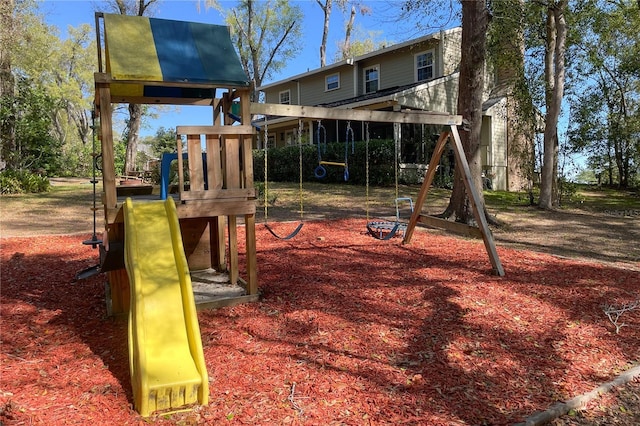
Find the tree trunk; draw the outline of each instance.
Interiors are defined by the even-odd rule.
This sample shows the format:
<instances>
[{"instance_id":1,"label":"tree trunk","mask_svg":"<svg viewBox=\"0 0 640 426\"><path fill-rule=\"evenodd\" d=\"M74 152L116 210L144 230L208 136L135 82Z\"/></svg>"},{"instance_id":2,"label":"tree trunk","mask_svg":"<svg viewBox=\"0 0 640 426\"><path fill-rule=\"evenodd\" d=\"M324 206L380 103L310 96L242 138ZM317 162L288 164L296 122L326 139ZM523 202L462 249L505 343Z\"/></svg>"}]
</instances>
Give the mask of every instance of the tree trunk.
<instances>
[{"instance_id":1,"label":"tree trunk","mask_svg":"<svg viewBox=\"0 0 640 426\"><path fill-rule=\"evenodd\" d=\"M320 66L323 67L326 65L326 47L328 36L329 28L329 24L332 6L332 0L325 0L325 5L319 0L317 2L323 11L324 15L324 22L322 40L320 48Z\"/></svg>"},{"instance_id":2,"label":"tree trunk","mask_svg":"<svg viewBox=\"0 0 640 426\"><path fill-rule=\"evenodd\" d=\"M351 33L353 28L356 12L355 6L352 6L350 14L350 18L346 27L345 34L345 38L343 46L343 58L347 58L351 56L350 51L350 45Z\"/></svg>"},{"instance_id":3,"label":"tree trunk","mask_svg":"<svg viewBox=\"0 0 640 426\"><path fill-rule=\"evenodd\" d=\"M127 174L136 170L136 165L137 149L142 116L142 107L138 104L129 104L129 117L127 139L126 154L124 168L124 173Z\"/></svg>"},{"instance_id":4,"label":"tree trunk","mask_svg":"<svg viewBox=\"0 0 640 426\"><path fill-rule=\"evenodd\" d=\"M545 120L544 145L544 154L541 175L541 181L539 207L546 209L551 209L555 203L554 191L557 176L558 140L557 130L564 90L566 34L567 30L564 12L567 6L567 0L561 0L549 7L547 15L547 34L545 58L546 102L547 109Z\"/></svg>"},{"instance_id":5,"label":"tree trunk","mask_svg":"<svg viewBox=\"0 0 640 426\"><path fill-rule=\"evenodd\" d=\"M462 1L462 30L461 57L457 114L462 115L465 125L460 132L460 136L467 160L471 171L473 182L481 198L481 204L478 208L483 208L484 202L482 195L482 168L480 150L482 122L482 111L484 80L484 70L486 51L486 39L490 16L484 0ZM453 191L447 208L441 216L450 217L453 213L457 222L470 223L473 218L473 214L469 200L464 188L462 169L458 165L455 169Z\"/></svg>"}]
</instances>

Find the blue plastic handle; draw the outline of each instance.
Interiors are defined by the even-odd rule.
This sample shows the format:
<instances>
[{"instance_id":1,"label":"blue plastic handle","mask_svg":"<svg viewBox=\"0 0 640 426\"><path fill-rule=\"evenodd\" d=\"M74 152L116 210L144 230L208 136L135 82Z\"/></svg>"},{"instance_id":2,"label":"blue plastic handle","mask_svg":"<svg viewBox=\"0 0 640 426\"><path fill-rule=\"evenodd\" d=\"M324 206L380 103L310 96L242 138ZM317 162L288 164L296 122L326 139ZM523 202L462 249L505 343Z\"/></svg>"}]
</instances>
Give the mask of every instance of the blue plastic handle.
<instances>
[{"instance_id":1,"label":"blue plastic handle","mask_svg":"<svg viewBox=\"0 0 640 426\"><path fill-rule=\"evenodd\" d=\"M314 171L314 176L319 179L324 179L322 178L326 177L327 172L325 168L321 165L319 165Z\"/></svg>"}]
</instances>

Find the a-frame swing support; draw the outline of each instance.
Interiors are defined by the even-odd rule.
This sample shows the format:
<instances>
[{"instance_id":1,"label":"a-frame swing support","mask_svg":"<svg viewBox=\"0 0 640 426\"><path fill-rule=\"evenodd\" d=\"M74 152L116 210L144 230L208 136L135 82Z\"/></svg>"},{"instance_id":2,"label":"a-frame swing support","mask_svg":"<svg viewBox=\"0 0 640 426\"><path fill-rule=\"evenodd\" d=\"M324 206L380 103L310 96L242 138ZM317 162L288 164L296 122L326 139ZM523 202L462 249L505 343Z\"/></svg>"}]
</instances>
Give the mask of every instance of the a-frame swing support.
<instances>
[{"instance_id":1,"label":"a-frame swing support","mask_svg":"<svg viewBox=\"0 0 640 426\"><path fill-rule=\"evenodd\" d=\"M439 137L422 185L416 201L416 207L413 212L404 235L403 244L409 244L418 221L428 226L440 227L458 232L465 232L470 236L481 236L491 263L494 273L499 276L504 276L505 272L499 258L491 231L488 225L480 197L473 183L469 166L467 161L456 125L451 125L449 131L444 131ZM430 187L433 181L437 167L447 142L448 138L452 138L452 145L457 165L461 167L463 172L463 180L478 228L421 214Z\"/></svg>"},{"instance_id":2,"label":"a-frame swing support","mask_svg":"<svg viewBox=\"0 0 640 426\"><path fill-rule=\"evenodd\" d=\"M436 146L416 201L416 206L406 230L403 242L409 244L417 223L422 223L429 226L442 227L451 231L464 232L468 235L482 238L494 272L497 276L504 276L505 272L500 261L492 235L487 222L482 201L475 187L457 128L462 122L462 116L444 113L416 111L399 112L362 110L331 108L289 105L250 103L251 114L304 118L309 119L335 119L344 120L347 115L350 120L374 122L443 125L450 128L441 134ZM421 214L430 186L433 181L437 167L447 142L451 136L456 165L462 169L464 185L470 200L477 228Z\"/></svg>"}]
</instances>

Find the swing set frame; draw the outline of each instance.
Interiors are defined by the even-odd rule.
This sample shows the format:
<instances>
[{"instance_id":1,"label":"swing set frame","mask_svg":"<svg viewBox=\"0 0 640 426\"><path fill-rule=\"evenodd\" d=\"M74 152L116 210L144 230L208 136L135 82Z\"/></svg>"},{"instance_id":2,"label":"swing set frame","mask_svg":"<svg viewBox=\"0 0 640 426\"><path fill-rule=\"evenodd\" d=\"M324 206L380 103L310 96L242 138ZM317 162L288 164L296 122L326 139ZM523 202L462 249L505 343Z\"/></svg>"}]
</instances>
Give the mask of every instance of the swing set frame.
<instances>
[{"instance_id":1,"label":"swing set frame","mask_svg":"<svg viewBox=\"0 0 640 426\"><path fill-rule=\"evenodd\" d=\"M408 223L403 240L403 244L409 244L418 223L431 227L439 228L451 232L459 233L482 238L494 273L499 276L504 276L505 272L502 265L485 215L483 202L474 184L458 130L458 126L462 125L462 116L445 113L418 111L383 111L331 108L291 105L250 103L250 113L268 116L293 117L307 119L331 119L356 121L407 124L422 124L439 125L445 127L438 140L415 204L415 208ZM433 181L437 167L447 142L451 143L457 166L461 168L466 192L468 194L477 227L436 218L422 213L422 209L427 198L429 188Z\"/></svg>"}]
</instances>

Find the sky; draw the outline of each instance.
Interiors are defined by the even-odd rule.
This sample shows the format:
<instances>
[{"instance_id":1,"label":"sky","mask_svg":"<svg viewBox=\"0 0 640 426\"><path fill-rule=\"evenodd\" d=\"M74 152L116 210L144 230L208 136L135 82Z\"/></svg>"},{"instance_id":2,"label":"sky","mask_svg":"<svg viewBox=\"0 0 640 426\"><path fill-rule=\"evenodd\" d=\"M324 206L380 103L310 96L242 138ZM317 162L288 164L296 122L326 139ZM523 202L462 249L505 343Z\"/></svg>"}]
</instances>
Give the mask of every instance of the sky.
<instances>
[{"instance_id":1,"label":"sky","mask_svg":"<svg viewBox=\"0 0 640 426\"><path fill-rule=\"evenodd\" d=\"M366 0L366 5L372 10L369 15L358 14L355 21L356 29L352 39L371 37L377 42L384 42L388 44L400 42L423 35L413 26L400 24L394 20L394 12L401 3L397 0L386 1ZM315 0L294 1L291 2L298 5L302 8L305 19L303 23L303 41L299 43L300 51L297 57L291 60L283 70L263 84L287 78L320 67L319 48L321 42L323 22L323 13ZM67 29L86 23L95 26L94 12L99 9L102 2L90 0L43 0L40 6L46 22L57 27L62 38L67 38ZM197 0L164 0L159 3L154 17L168 19L215 24L224 24L223 18L220 12L214 9L204 9L204 0L201 0L199 9ZM175 111L161 112L159 119L151 120L141 131L142 136L153 135L160 126L170 128L180 125L195 125L210 124L211 109L204 107L181 107ZM336 53L338 44L344 37L344 29L349 16L334 5L331 17L327 50L327 63L331 63ZM231 8L236 2L221 0L222 7Z\"/></svg>"}]
</instances>

